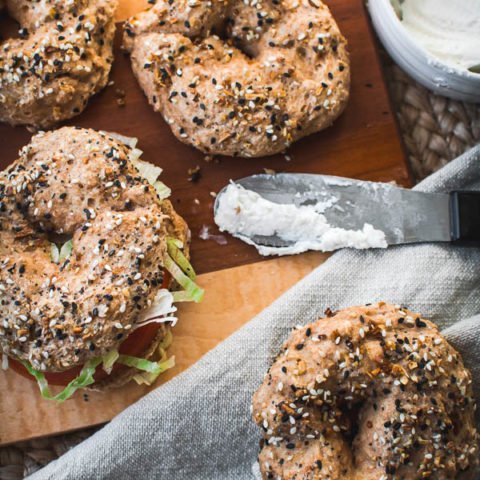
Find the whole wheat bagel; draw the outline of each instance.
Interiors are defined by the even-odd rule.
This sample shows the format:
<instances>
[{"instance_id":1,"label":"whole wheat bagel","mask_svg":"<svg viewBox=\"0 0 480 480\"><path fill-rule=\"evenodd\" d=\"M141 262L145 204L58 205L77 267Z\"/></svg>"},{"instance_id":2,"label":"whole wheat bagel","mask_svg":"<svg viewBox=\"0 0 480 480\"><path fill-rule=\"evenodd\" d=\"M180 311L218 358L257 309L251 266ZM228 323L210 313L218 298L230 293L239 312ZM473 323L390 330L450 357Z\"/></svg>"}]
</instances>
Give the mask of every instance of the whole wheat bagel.
<instances>
[{"instance_id":1,"label":"whole wheat bagel","mask_svg":"<svg viewBox=\"0 0 480 480\"><path fill-rule=\"evenodd\" d=\"M29 362L35 370L54 372L63 371L105 354L114 349L131 334L144 311L149 308L164 282L164 258L167 236L183 241L188 256L189 230L183 219L175 213L169 201L159 199L154 188L129 160L130 148L108 134L91 130L65 127L58 130L37 135L21 151L20 157L6 170L0 173L0 312L2 320L0 327L0 351L17 360ZM66 235L73 237L73 248L69 257L57 262L51 256L51 238ZM150 356L154 352L149 348L144 354ZM167 330L162 326L160 330L162 337ZM158 344L158 337L152 345Z\"/></svg>"},{"instance_id":2,"label":"whole wheat bagel","mask_svg":"<svg viewBox=\"0 0 480 480\"><path fill-rule=\"evenodd\" d=\"M474 479L479 456L478 437L474 420L475 403L472 397L471 374L465 367L460 356L440 333L434 324L402 308L380 302L376 305L349 308L295 330L285 343L282 352L273 364L253 399L253 413L256 423L263 428L263 445L259 460L263 479L302 480L418 480L428 478L435 480Z\"/></svg>"},{"instance_id":3,"label":"whole wheat bagel","mask_svg":"<svg viewBox=\"0 0 480 480\"><path fill-rule=\"evenodd\" d=\"M114 19L116 0L35 0L6 0L6 7L10 14L20 25L20 38L11 38L0 44L0 121L15 125L26 125L38 128L48 128L63 120L76 116L84 110L90 97L101 90L107 83L113 59L112 45L115 28Z\"/></svg>"},{"instance_id":4,"label":"whole wheat bagel","mask_svg":"<svg viewBox=\"0 0 480 480\"><path fill-rule=\"evenodd\" d=\"M319 0L258 0L253 1L227 0L222 2L178 0L159 0L149 9L128 20L125 25L124 45L131 54L133 70L154 111L160 111L178 139L207 153L254 157L281 152L296 140L330 126L344 109L349 95L350 71L346 42L328 8Z\"/></svg>"}]
</instances>

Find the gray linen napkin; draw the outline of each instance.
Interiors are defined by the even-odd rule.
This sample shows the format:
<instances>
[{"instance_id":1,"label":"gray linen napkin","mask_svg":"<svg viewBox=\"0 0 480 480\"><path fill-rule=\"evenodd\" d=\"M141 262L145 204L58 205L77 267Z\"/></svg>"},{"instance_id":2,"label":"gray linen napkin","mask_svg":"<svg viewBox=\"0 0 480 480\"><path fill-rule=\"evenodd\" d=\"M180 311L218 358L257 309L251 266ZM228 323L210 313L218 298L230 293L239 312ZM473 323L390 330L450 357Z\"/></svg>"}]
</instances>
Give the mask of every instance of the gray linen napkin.
<instances>
[{"instance_id":1,"label":"gray linen napkin","mask_svg":"<svg viewBox=\"0 0 480 480\"><path fill-rule=\"evenodd\" d=\"M249 480L253 479L252 466L256 461L260 431L253 423L250 412L251 398L292 327L315 320L328 307L335 309L381 300L404 305L437 323L462 353L478 384L480 380L480 317L460 321L480 312L480 249L436 244L423 244L378 250L364 251L343 250L337 253L241 329L219 345L186 371L134 404L90 438L32 476L31 480L52 479L131 479L214 480ZM447 191L455 189L480 189L480 146L477 146L419 184L415 189L423 191Z\"/></svg>"}]
</instances>

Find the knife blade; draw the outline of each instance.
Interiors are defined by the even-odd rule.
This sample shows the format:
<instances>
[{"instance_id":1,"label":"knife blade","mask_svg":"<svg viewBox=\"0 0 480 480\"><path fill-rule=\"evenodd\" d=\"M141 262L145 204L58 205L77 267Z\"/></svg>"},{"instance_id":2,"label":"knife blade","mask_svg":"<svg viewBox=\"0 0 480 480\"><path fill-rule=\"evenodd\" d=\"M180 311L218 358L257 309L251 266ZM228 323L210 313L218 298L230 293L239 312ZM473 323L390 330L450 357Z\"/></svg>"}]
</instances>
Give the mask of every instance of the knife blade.
<instances>
[{"instance_id":1,"label":"knife blade","mask_svg":"<svg viewBox=\"0 0 480 480\"><path fill-rule=\"evenodd\" d=\"M234 181L244 188L257 193L266 200L279 204L292 204L297 207L320 204L324 206L322 213L332 226L348 230L361 230L366 223L384 232L386 241L390 245L423 242L443 242L463 240L480 240L480 192L427 193L410 190L385 183L379 183L325 175L280 173L255 175ZM294 243L275 236L254 235L249 239L256 244L274 247L286 247ZM214 207L215 213L227 186L217 196Z\"/></svg>"}]
</instances>

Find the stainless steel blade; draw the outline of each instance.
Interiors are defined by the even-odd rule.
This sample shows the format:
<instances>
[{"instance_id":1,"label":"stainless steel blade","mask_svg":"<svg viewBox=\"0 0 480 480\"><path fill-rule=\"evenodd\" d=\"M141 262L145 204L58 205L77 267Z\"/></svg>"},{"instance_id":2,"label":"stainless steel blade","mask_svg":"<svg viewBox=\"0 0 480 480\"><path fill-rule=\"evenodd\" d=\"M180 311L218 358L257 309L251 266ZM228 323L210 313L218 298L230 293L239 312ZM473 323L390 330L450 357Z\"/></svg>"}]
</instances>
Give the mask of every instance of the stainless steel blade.
<instances>
[{"instance_id":1,"label":"stainless steel blade","mask_svg":"<svg viewBox=\"0 0 480 480\"><path fill-rule=\"evenodd\" d=\"M362 229L365 223L369 223L375 228L383 231L388 244L399 244L450 240L449 211L449 194L423 193L397 187L390 184L362 181L332 176L309 174L261 174L244 178L235 182L247 189L252 190L268 200L280 204L311 205L321 202L325 208L323 212L329 224L336 227L355 230ZM251 239L257 244L279 247L292 245L276 236L256 236ZM216 197L215 210L224 189Z\"/></svg>"}]
</instances>

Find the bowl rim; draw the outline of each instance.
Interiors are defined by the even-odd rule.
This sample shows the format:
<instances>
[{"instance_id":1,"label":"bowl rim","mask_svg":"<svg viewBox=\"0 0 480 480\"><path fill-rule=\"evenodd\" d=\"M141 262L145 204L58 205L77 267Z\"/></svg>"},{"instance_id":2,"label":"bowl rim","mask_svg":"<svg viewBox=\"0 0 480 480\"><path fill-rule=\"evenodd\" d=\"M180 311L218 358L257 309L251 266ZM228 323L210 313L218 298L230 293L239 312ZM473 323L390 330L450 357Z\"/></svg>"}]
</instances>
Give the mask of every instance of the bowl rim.
<instances>
[{"instance_id":1,"label":"bowl rim","mask_svg":"<svg viewBox=\"0 0 480 480\"><path fill-rule=\"evenodd\" d=\"M406 70L412 77L429 88L442 94L450 97L472 102L480 102L480 74L472 72L466 69L445 63L439 58L428 51L414 39L398 17L390 0L368 0L368 7L372 19L372 23L379 37L387 50L402 69ZM447 79L451 80L454 85L448 85Z\"/></svg>"},{"instance_id":2,"label":"bowl rim","mask_svg":"<svg viewBox=\"0 0 480 480\"><path fill-rule=\"evenodd\" d=\"M424 47L420 43L413 39L410 33L401 20L398 18L391 0L388 0L384 3L388 4L390 13L389 13L394 19L411 41L434 63L430 64L433 66L435 63L446 67L448 73L454 73L449 71L453 69L457 70L460 75L475 78L480 78L480 73L476 73L462 67L446 63L438 57L430 52ZM399 3L402 4L404 0L399 0Z\"/></svg>"}]
</instances>

